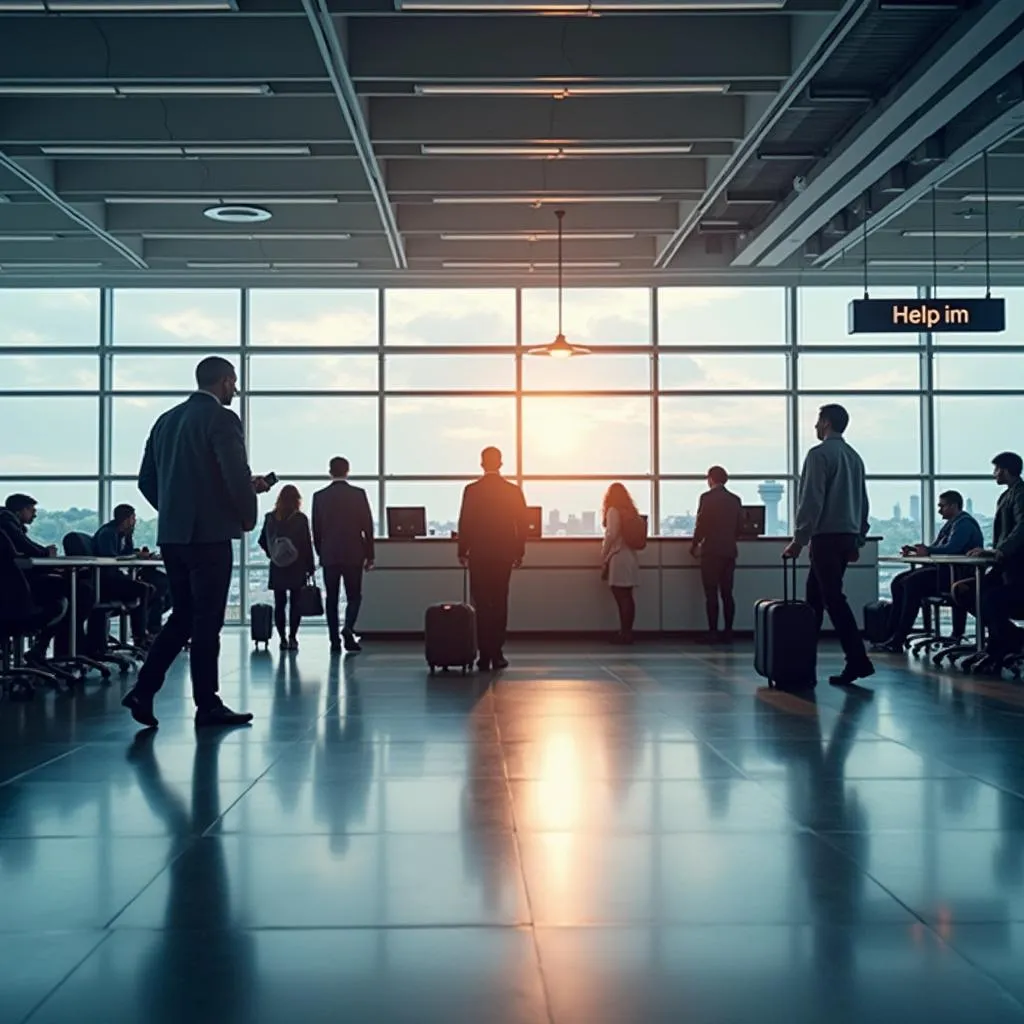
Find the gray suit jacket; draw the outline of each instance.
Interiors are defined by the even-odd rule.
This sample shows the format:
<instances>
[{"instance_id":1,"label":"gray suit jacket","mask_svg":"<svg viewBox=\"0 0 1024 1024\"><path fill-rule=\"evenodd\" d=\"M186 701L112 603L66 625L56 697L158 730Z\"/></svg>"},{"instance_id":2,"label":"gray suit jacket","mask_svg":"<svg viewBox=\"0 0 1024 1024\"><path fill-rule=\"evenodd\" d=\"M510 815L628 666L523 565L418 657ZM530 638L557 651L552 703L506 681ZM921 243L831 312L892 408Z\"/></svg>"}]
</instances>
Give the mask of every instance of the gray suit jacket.
<instances>
[{"instance_id":1,"label":"gray suit jacket","mask_svg":"<svg viewBox=\"0 0 1024 1024\"><path fill-rule=\"evenodd\" d=\"M257 516L257 499L252 487L252 475L247 459L241 422L235 414L205 392L195 392L189 399L162 415L152 429L147 442L138 480L139 489L152 506L158 510L158 544L214 543L240 538L243 532L254 528Z\"/></svg>"}]
</instances>

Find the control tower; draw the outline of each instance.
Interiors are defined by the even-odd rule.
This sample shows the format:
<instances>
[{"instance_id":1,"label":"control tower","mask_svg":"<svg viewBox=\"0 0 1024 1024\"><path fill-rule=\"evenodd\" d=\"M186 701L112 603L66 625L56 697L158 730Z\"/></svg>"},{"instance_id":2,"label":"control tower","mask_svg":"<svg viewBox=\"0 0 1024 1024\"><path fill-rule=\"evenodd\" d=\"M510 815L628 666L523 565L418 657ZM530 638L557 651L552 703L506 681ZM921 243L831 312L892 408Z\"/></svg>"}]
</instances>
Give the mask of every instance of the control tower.
<instances>
[{"instance_id":1,"label":"control tower","mask_svg":"<svg viewBox=\"0 0 1024 1024\"><path fill-rule=\"evenodd\" d=\"M778 510L784 491L784 486L776 481L769 480L762 483L758 486L758 494L765 508L765 532L767 536L777 536L779 532L779 521Z\"/></svg>"}]
</instances>

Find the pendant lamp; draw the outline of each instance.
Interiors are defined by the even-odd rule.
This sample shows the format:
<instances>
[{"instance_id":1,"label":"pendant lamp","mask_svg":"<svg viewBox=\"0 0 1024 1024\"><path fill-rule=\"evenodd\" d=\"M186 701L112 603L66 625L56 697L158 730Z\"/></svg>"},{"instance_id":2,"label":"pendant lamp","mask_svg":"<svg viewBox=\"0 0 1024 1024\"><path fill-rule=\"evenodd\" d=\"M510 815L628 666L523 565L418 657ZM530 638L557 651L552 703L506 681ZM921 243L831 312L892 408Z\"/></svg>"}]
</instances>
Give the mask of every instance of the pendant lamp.
<instances>
[{"instance_id":1,"label":"pendant lamp","mask_svg":"<svg viewBox=\"0 0 1024 1024\"><path fill-rule=\"evenodd\" d=\"M558 225L557 272L558 328L556 337L553 342L528 350L529 355L542 356L563 359L590 354L590 350L586 347L570 344L563 334L563 222L565 214L565 210L555 210Z\"/></svg>"}]
</instances>

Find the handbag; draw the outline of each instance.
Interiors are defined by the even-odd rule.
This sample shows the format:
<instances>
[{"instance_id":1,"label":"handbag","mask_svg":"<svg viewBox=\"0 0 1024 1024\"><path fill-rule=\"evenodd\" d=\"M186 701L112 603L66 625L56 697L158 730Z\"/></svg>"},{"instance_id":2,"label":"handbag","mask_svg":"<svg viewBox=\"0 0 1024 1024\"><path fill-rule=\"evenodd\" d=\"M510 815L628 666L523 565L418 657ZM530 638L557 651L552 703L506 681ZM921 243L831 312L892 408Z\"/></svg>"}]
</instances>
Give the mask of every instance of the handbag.
<instances>
[{"instance_id":1,"label":"handbag","mask_svg":"<svg viewBox=\"0 0 1024 1024\"><path fill-rule=\"evenodd\" d=\"M305 585L298 592L298 608L301 618L321 617L324 613L324 606L321 590L312 577L309 577Z\"/></svg>"}]
</instances>

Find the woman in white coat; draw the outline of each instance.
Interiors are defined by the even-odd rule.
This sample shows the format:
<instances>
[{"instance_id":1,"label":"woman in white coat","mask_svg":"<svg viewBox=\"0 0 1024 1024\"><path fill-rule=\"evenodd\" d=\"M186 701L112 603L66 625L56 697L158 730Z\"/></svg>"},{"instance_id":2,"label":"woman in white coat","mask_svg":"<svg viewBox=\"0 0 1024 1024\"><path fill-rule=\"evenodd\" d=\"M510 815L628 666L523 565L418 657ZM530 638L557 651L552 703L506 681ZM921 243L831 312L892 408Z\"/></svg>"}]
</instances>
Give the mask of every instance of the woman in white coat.
<instances>
[{"instance_id":1,"label":"woman in white coat","mask_svg":"<svg viewBox=\"0 0 1024 1024\"><path fill-rule=\"evenodd\" d=\"M605 532L602 550L602 578L608 583L617 605L620 624L619 632L612 639L612 643L629 644L633 643L633 628L635 617L634 589L639 585L639 563L637 551L626 543L622 525L630 518L639 516L635 503L624 485L618 482L611 485L604 496L602 518Z\"/></svg>"}]
</instances>

